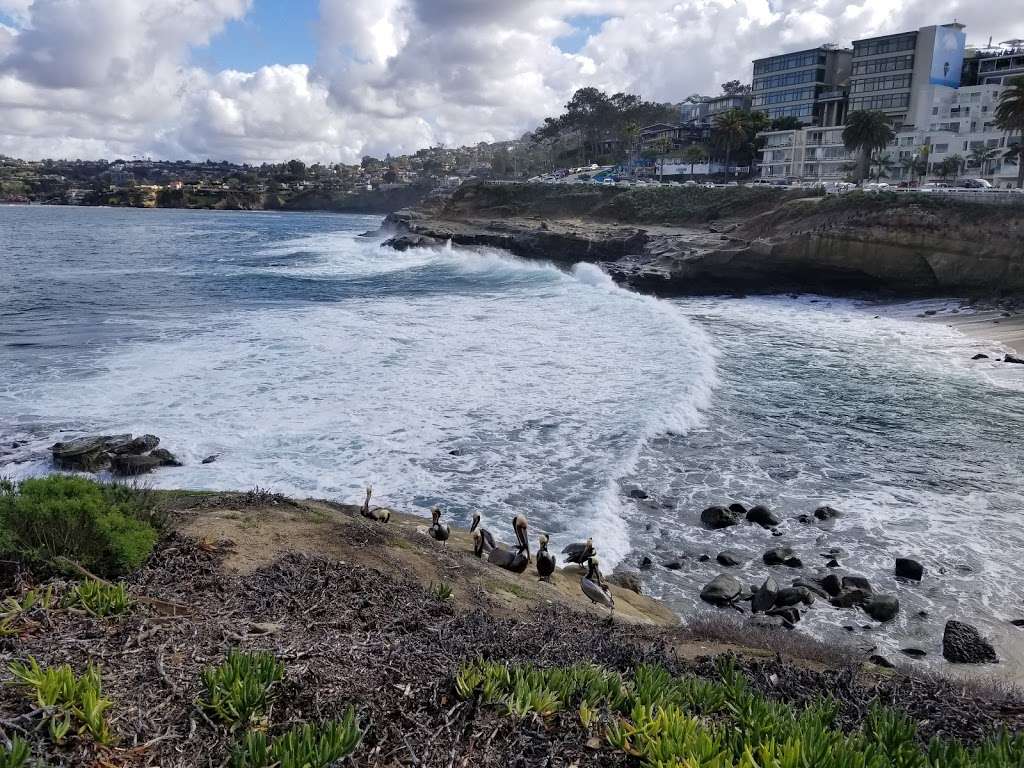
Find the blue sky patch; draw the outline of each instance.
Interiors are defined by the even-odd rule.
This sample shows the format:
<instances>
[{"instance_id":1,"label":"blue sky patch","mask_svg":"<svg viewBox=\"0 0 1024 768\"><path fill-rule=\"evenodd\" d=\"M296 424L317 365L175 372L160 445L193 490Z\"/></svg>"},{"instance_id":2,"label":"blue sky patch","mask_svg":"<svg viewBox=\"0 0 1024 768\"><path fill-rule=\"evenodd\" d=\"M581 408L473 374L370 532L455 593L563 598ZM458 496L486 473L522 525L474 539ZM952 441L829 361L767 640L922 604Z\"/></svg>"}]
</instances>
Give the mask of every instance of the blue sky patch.
<instances>
[{"instance_id":1,"label":"blue sky patch","mask_svg":"<svg viewBox=\"0 0 1024 768\"><path fill-rule=\"evenodd\" d=\"M598 33L604 22L613 17L609 15L578 15L567 18L566 21L573 26L574 31L555 40L556 46L565 53L576 53L582 49L590 37Z\"/></svg>"},{"instance_id":2,"label":"blue sky patch","mask_svg":"<svg viewBox=\"0 0 1024 768\"><path fill-rule=\"evenodd\" d=\"M209 70L234 69L244 71L252 71L262 66L274 64L312 64L316 55L315 26L319 16L319 0L256 0L249 12L243 19L229 22L221 33L212 40L208 46L194 50L193 61Z\"/></svg>"}]
</instances>

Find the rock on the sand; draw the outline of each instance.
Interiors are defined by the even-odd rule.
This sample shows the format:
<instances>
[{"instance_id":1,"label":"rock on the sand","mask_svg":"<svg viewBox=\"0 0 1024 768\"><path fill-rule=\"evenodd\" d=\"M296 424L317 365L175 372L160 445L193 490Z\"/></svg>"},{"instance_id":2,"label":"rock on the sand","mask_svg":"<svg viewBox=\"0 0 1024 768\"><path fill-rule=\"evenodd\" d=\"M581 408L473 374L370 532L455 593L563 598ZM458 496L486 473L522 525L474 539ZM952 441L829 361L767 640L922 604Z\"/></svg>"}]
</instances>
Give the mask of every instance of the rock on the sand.
<instances>
[{"instance_id":1,"label":"rock on the sand","mask_svg":"<svg viewBox=\"0 0 1024 768\"><path fill-rule=\"evenodd\" d=\"M704 510L701 514L701 521L708 527L712 529L719 529L737 525L740 521L742 515L731 509L721 506L713 506Z\"/></svg>"},{"instance_id":2,"label":"rock on the sand","mask_svg":"<svg viewBox=\"0 0 1024 768\"><path fill-rule=\"evenodd\" d=\"M746 520L759 525L764 528L771 528L779 525L781 521L773 512L763 505L757 505L749 510L746 514Z\"/></svg>"},{"instance_id":3,"label":"rock on the sand","mask_svg":"<svg viewBox=\"0 0 1024 768\"><path fill-rule=\"evenodd\" d=\"M606 579L611 583L638 594L642 594L642 582L638 573L627 571L615 572Z\"/></svg>"},{"instance_id":4,"label":"rock on the sand","mask_svg":"<svg viewBox=\"0 0 1024 768\"><path fill-rule=\"evenodd\" d=\"M916 560L909 558L896 558L895 563L895 575L900 578L916 581L921 581L924 570L922 564Z\"/></svg>"},{"instance_id":5,"label":"rock on the sand","mask_svg":"<svg viewBox=\"0 0 1024 768\"><path fill-rule=\"evenodd\" d=\"M727 574L721 574L715 578L702 589L700 596L702 600L718 607L722 607L730 605L739 597L742 591L742 586L738 580Z\"/></svg>"},{"instance_id":6,"label":"rock on the sand","mask_svg":"<svg viewBox=\"0 0 1024 768\"><path fill-rule=\"evenodd\" d=\"M899 602L896 596L888 594L873 594L865 603L863 607L866 613L872 618L880 622L885 622L895 618L899 611Z\"/></svg>"},{"instance_id":7,"label":"rock on the sand","mask_svg":"<svg viewBox=\"0 0 1024 768\"><path fill-rule=\"evenodd\" d=\"M985 663L997 663L998 659L994 648L990 642L984 638L976 628L969 624L953 620L948 620L945 626L943 637L943 655L949 662L970 664Z\"/></svg>"},{"instance_id":8,"label":"rock on the sand","mask_svg":"<svg viewBox=\"0 0 1024 768\"><path fill-rule=\"evenodd\" d=\"M989 356L983 353L979 353L974 355L971 359L972 360L976 360L989 359Z\"/></svg>"},{"instance_id":9,"label":"rock on the sand","mask_svg":"<svg viewBox=\"0 0 1024 768\"><path fill-rule=\"evenodd\" d=\"M754 613L764 612L770 609L774 606L778 592L778 584L770 575L764 582L759 589L754 592L751 601L751 608Z\"/></svg>"},{"instance_id":10,"label":"rock on the sand","mask_svg":"<svg viewBox=\"0 0 1024 768\"><path fill-rule=\"evenodd\" d=\"M1024 364L1024 359L1018 357L1010 354L1005 354L1003 362L1007 363Z\"/></svg>"}]
</instances>

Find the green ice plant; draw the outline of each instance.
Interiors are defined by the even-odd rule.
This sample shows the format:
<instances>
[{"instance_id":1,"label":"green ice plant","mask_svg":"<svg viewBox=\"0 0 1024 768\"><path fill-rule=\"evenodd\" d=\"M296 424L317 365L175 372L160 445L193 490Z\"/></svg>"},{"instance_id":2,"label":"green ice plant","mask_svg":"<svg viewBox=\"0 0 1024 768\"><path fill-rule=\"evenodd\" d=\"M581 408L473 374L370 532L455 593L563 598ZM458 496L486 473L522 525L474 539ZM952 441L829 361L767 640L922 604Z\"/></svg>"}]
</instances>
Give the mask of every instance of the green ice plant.
<instances>
[{"instance_id":1,"label":"green ice plant","mask_svg":"<svg viewBox=\"0 0 1024 768\"><path fill-rule=\"evenodd\" d=\"M233 649L221 665L204 669L202 673L203 690L198 703L210 715L233 728L246 725L264 714L273 698L275 686L284 678L284 666L272 654L265 652L247 653Z\"/></svg>"},{"instance_id":2,"label":"green ice plant","mask_svg":"<svg viewBox=\"0 0 1024 768\"><path fill-rule=\"evenodd\" d=\"M0 768L28 768L31 755L31 751L28 743L16 735L12 740L9 748L0 744Z\"/></svg>"},{"instance_id":3,"label":"green ice plant","mask_svg":"<svg viewBox=\"0 0 1024 768\"><path fill-rule=\"evenodd\" d=\"M315 725L309 724L297 726L270 742L265 733L254 731L247 733L242 742L233 749L229 763L230 768L327 768L356 750L362 735L358 725L354 708L349 707L342 720Z\"/></svg>"},{"instance_id":4,"label":"green ice plant","mask_svg":"<svg viewBox=\"0 0 1024 768\"><path fill-rule=\"evenodd\" d=\"M80 583L70 592L65 601L67 606L79 606L91 615L101 618L122 615L130 611L133 606L134 602L123 583L109 584L94 579L90 579Z\"/></svg>"},{"instance_id":5,"label":"green ice plant","mask_svg":"<svg viewBox=\"0 0 1024 768\"><path fill-rule=\"evenodd\" d=\"M462 699L478 697L483 705L496 706L512 718L551 718L564 709L576 713L585 730L604 722L603 735L610 748L635 757L642 768L996 768L1024 764L1024 734L999 733L971 749L953 741L935 739L922 749L915 724L902 713L876 706L869 713L860 731L845 733L836 726L837 702L823 697L802 709L769 699L752 689L731 659L722 660L715 679L701 679L690 675L674 676L662 667L640 665L628 677L593 665L541 668L533 665L478 661L463 666L456 675L455 692Z\"/></svg>"},{"instance_id":6,"label":"green ice plant","mask_svg":"<svg viewBox=\"0 0 1024 768\"><path fill-rule=\"evenodd\" d=\"M14 684L28 688L33 692L38 706L49 713L48 729L52 738L59 743L71 732L74 723L78 723L77 733L82 734L88 733L98 742L105 745L113 743L114 737L106 717L106 712L113 703L102 696L102 687L99 669L90 663L82 677L76 676L70 665L65 664L52 667L43 667L31 656L26 663L16 662L10 665L9 670L14 677Z\"/></svg>"}]
</instances>

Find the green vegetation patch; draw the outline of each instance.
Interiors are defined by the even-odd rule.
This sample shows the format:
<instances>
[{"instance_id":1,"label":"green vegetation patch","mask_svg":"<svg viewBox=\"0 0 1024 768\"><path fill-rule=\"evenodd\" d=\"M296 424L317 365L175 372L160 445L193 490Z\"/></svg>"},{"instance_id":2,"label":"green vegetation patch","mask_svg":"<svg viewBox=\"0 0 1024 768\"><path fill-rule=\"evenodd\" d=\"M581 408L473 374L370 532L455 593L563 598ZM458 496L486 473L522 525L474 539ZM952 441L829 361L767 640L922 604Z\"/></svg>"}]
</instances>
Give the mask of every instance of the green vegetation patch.
<instances>
[{"instance_id":1,"label":"green vegetation patch","mask_svg":"<svg viewBox=\"0 0 1024 768\"><path fill-rule=\"evenodd\" d=\"M148 518L143 495L123 486L105 485L80 477L54 475L49 477L28 479L16 484L8 482L0 484L0 555L12 556L31 565L56 565L60 558L68 558L101 575L114 575L127 572L141 565L150 554L157 540L157 530Z\"/></svg>"},{"instance_id":2,"label":"green vegetation patch","mask_svg":"<svg viewBox=\"0 0 1024 768\"><path fill-rule=\"evenodd\" d=\"M105 745L113 743L114 735L106 718L106 711L111 705L111 701L103 697L100 673L97 667L90 665L81 677L76 676L71 667L65 664L54 667L43 667L31 656L27 663L15 662L8 667L14 678L14 684L25 687L33 692L37 705L47 712L47 722L51 739L58 744L62 743L76 725L79 736L88 733L99 743Z\"/></svg>"},{"instance_id":3,"label":"green vegetation patch","mask_svg":"<svg viewBox=\"0 0 1024 768\"><path fill-rule=\"evenodd\" d=\"M328 768L350 754L357 748L362 735L357 722L354 708L349 707L343 719L318 725L305 724L294 728L270 742L265 733L254 731L247 733L242 743L233 750L229 764L231 768Z\"/></svg>"},{"instance_id":4,"label":"green vegetation patch","mask_svg":"<svg viewBox=\"0 0 1024 768\"><path fill-rule=\"evenodd\" d=\"M629 677L592 665L542 669L532 666L480 661L462 667L455 680L456 693L464 700L478 696L483 704L498 707L511 718L550 718L562 712L577 716L584 729L597 731L609 747L635 758L645 768L936 768L1000 768L1024 763L1024 734L1000 733L970 750L957 742L934 739L922 749L915 724L904 715L876 706L869 711L859 732L845 733L836 726L837 703L824 697L801 710L766 698L750 689L741 673L727 659L720 664L720 680L710 681L691 676L675 677L658 666L640 666Z\"/></svg>"},{"instance_id":5,"label":"green vegetation patch","mask_svg":"<svg viewBox=\"0 0 1024 768\"><path fill-rule=\"evenodd\" d=\"M66 597L65 604L69 607L79 607L95 617L102 618L123 615L129 612L135 604L123 583L109 584L92 579L77 584Z\"/></svg>"},{"instance_id":6,"label":"green vegetation patch","mask_svg":"<svg viewBox=\"0 0 1024 768\"><path fill-rule=\"evenodd\" d=\"M16 735L12 740L9 748L0 744L0 768L28 768L30 765L31 752L29 744Z\"/></svg>"},{"instance_id":7,"label":"green vegetation patch","mask_svg":"<svg viewBox=\"0 0 1024 768\"><path fill-rule=\"evenodd\" d=\"M221 665L204 669L202 673L203 692L198 704L213 717L232 728L244 727L257 720L266 712L276 692L276 687L284 677L284 665L268 652L247 653L233 649Z\"/></svg>"}]
</instances>

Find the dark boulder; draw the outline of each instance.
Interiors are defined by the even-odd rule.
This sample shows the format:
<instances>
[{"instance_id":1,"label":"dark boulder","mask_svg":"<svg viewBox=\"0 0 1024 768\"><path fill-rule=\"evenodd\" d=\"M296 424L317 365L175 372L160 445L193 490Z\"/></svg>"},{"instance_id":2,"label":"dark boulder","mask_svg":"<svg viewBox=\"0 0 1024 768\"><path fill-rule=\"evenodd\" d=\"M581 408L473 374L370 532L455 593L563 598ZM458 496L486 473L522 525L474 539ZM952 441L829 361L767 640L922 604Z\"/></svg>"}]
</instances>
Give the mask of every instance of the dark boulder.
<instances>
[{"instance_id":1,"label":"dark boulder","mask_svg":"<svg viewBox=\"0 0 1024 768\"><path fill-rule=\"evenodd\" d=\"M1016 619L1009 622L1013 625L1020 628L1024 628L1024 619Z\"/></svg>"},{"instance_id":2,"label":"dark boulder","mask_svg":"<svg viewBox=\"0 0 1024 768\"><path fill-rule=\"evenodd\" d=\"M845 590L830 600L830 604L838 608L849 608L866 603L871 596L869 593L856 589Z\"/></svg>"},{"instance_id":3,"label":"dark boulder","mask_svg":"<svg viewBox=\"0 0 1024 768\"><path fill-rule=\"evenodd\" d=\"M158 446L160 441L158 437L150 434L145 434L133 439L125 445L120 446L112 451L115 454L125 454L140 455L149 452Z\"/></svg>"},{"instance_id":4,"label":"dark boulder","mask_svg":"<svg viewBox=\"0 0 1024 768\"><path fill-rule=\"evenodd\" d=\"M873 589L867 578L860 576L853 575L842 577L842 586L844 590L859 590L869 594L873 593Z\"/></svg>"},{"instance_id":5,"label":"dark boulder","mask_svg":"<svg viewBox=\"0 0 1024 768\"><path fill-rule=\"evenodd\" d=\"M103 436L80 437L69 441L59 442L50 447L54 463L58 468L77 471L95 472L109 465L109 456L107 452L107 438Z\"/></svg>"},{"instance_id":6,"label":"dark boulder","mask_svg":"<svg viewBox=\"0 0 1024 768\"><path fill-rule=\"evenodd\" d=\"M733 503L728 506L729 510L733 511L742 516L747 514L747 508L741 503Z\"/></svg>"},{"instance_id":7,"label":"dark boulder","mask_svg":"<svg viewBox=\"0 0 1024 768\"><path fill-rule=\"evenodd\" d=\"M797 624L800 620L801 616L800 611L795 607L788 606L773 608L766 612L766 616L776 616L782 618L785 625L791 626Z\"/></svg>"},{"instance_id":8,"label":"dark boulder","mask_svg":"<svg viewBox=\"0 0 1024 768\"><path fill-rule=\"evenodd\" d=\"M702 589L700 597L703 601L719 607L731 605L740 597L743 589L739 581L730 575L722 574L715 578Z\"/></svg>"},{"instance_id":9,"label":"dark boulder","mask_svg":"<svg viewBox=\"0 0 1024 768\"><path fill-rule=\"evenodd\" d=\"M662 564L665 569L672 570L680 570L684 567L680 560L672 560Z\"/></svg>"},{"instance_id":10,"label":"dark boulder","mask_svg":"<svg viewBox=\"0 0 1024 768\"><path fill-rule=\"evenodd\" d=\"M890 669L896 669L895 664L879 654L874 654L869 657L869 661L879 667Z\"/></svg>"},{"instance_id":11,"label":"dark boulder","mask_svg":"<svg viewBox=\"0 0 1024 768\"><path fill-rule=\"evenodd\" d=\"M650 495L641 489L637 488L634 488L629 491L629 497L632 499L641 500L648 499Z\"/></svg>"},{"instance_id":12,"label":"dark boulder","mask_svg":"<svg viewBox=\"0 0 1024 768\"><path fill-rule=\"evenodd\" d=\"M971 358L971 360L976 360L989 359L988 355L982 353L978 353Z\"/></svg>"},{"instance_id":13,"label":"dark boulder","mask_svg":"<svg viewBox=\"0 0 1024 768\"><path fill-rule=\"evenodd\" d=\"M802 587L789 587L780 590L776 596L775 607L782 607L793 606L799 604L810 606L814 601L814 596L810 591Z\"/></svg>"},{"instance_id":14,"label":"dark boulder","mask_svg":"<svg viewBox=\"0 0 1024 768\"><path fill-rule=\"evenodd\" d=\"M927 655L926 651L920 649L914 648L900 648L900 652L912 658L922 658Z\"/></svg>"},{"instance_id":15,"label":"dark boulder","mask_svg":"<svg viewBox=\"0 0 1024 768\"><path fill-rule=\"evenodd\" d=\"M733 550L724 550L718 554L716 559L718 563L724 566L731 567L742 565L747 560L741 554Z\"/></svg>"},{"instance_id":16,"label":"dark boulder","mask_svg":"<svg viewBox=\"0 0 1024 768\"><path fill-rule=\"evenodd\" d=\"M971 664L984 663L998 663L998 658L994 648L990 642L984 638L974 626L954 620L946 622L943 638L943 657L950 662Z\"/></svg>"},{"instance_id":17,"label":"dark boulder","mask_svg":"<svg viewBox=\"0 0 1024 768\"><path fill-rule=\"evenodd\" d=\"M1005 354L1003 362L1008 363L1020 364L1024 364L1024 359L1018 357L1010 354Z\"/></svg>"},{"instance_id":18,"label":"dark boulder","mask_svg":"<svg viewBox=\"0 0 1024 768\"><path fill-rule=\"evenodd\" d=\"M821 521L825 521L840 517L841 517L841 512L827 505L823 505L814 510L813 514L816 519Z\"/></svg>"},{"instance_id":19,"label":"dark boulder","mask_svg":"<svg viewBox=\"0 0 1024 768\"><path fill-rule=\"evenodd\" d=\"M161 466L181 467L182 463L171 452L166 449L161 448L157 448L152 450L149 455L160 460Z\"/></svg>"},{"instance_id":20,"label":"dark boulder","mask_svg":"<svg viewBox=\"0 0 1024 768\"><path fill-rule=\"evenodd\" d=\"M916 560L908 558L896 558L895 563L895 575L900 578L916 581L921 581L924 570L922 564Z\"/></svg>"},{"instance_id":21,"label":"dark boulder","mask_svg":"<svg viewBox=\"0 0 1024 768\"><path fill-rule=\"evenodd\" d=\"M638 573L627 571L620 572L616 571L606 579L611 583L638 594L642 594L642 582Z\"/></svg>"},{"instance_id":22,"label":"dark boulder","mask_svg":"<svg viewBox=\"0 0 1024 768\"><path fill-rule=\"evenodd\" d=\"M865 603L863 607L866 613L872 618L880 622L886 622L895 618L899 611L899 602L895 595L885 594L873 594Z\"/></svg>"},{"instance_id":23,"label":"dark boulder","mask_svg":"<svg viewBox=\"0 0 1024 768\"><path fill-rule=\"evenodd\" d=\"M147 473L160 466L162 462L159 458L148 455L121 454L113 456L111 460L111 470L115 475L126 476L133 476Z\"/></svg>"},{"instance_id":24,"label":"dark boulder","mask_svg":"<svg viewBox=\"0 0 1024 768\"><path fill-rule=\"evenodd\" d=\"M771 528L780 524L781 520L773 512L763 505L759 505L750 509L746 514L746 520L759 525L764 528Z\"/></svg>"},{"instance_id":25,"label":"dark boulder","mask_svg":"<svg viewBox=\"0 0 1024 768\"><path fill-rule=\"evenodd\" d=\"M838 547L831 547L827 550L819 553L823 558L830 559L840 559L849 557L849 552L842 548Z\"/></svg>"},{"instance_id":26,"label":"dark boulder","mask_svg":"<svg viewBox=\"0 0 1024 768\"><path fill-rule=\"evenodd\" d=\"M751 608L754 613L766 612L774 606L778 592L778 585L770 575L761 586L753 593L751 601Z\"/></svg>"},{"instance_id":27,"label":"dark boulder","mask_svg":"<svg viewBox=\"0 0 1024 768\"><path fill-rule=\"evenodd\" d=\"M787 546L781 546L769 550L764 553L762 557L763 561L766 565L781 565L794 557L794 553L791 547Z\"/></svg>"},{"instance_id":28,"label":"dark boulder","mask_svg":"<svg viewBox=\"0 0 1024 768\"><path fill-rule=\"evenodd\" d=\"M806 589L814 595L827 600L830 596L819 583L810 579L797 578L792 582L792 586Z\"/></svg>"},{"instance_id":29,"label":"dark boulder","mask_svg":"<svg viewBox=\"0 0 1024 768\"><path fill-rule=\"evenodd\" d=\"M641 559L639 563L639 568L642 570L646 570L650 569L653 565L653 561L650 556L644 555Z\"/></svg>"},{"instance_id":30,"label":"dark boulder","mask_svg":"<svg viewBox=\"0 0 1024 768\"><path fill-rule=\"evenodd\" d=\"M220 454L214 454L202 459L201 464L210 464L214 462L219 458Z\"/></svg>"},{"instance_id":31,"label":"dark boulder","mask_svg":"<svg viewBox=\"0 0 1024 768\"><path fill-rule=\"evenodd\" d=\"M705 509L701 514L701 521L708 527L712 529L719 529L737 525L740 521L742 517L740 514L726 507L720 506L715 506Z\"/></svg>"},{"instance_id":32,"label":"dark boulder","mask_svg":"<svg viewBox=\"0 0 1024 768\"><path fill-rule=\"evenodd\" d=\"M815 522L815 518L809 514L803 513L796 517L797 521L803 524L811 524Z\"/></svg>"},{"instance_id":33,"label":"dark boulder","mask_svg":"<svg viewBox=\"0 0 1024 768\"><path fill-rule=\"evenodd\" d=\"M826 563L826 567L831 568L839 568L840 564L837 560L833 559L831 560L830 560Z\"/></svg>"},{"instance_id":34,"label":"dark boulder","mask_svg":"<svg viewBox=\"0 0 1024 768\"><path fill-rule=\"evenodd\" d=\"M822 588L832 597L838 596L842 591L842 582L839 575L834 573L826 575L821 581Z\"/></svg>"}]
</instances>

